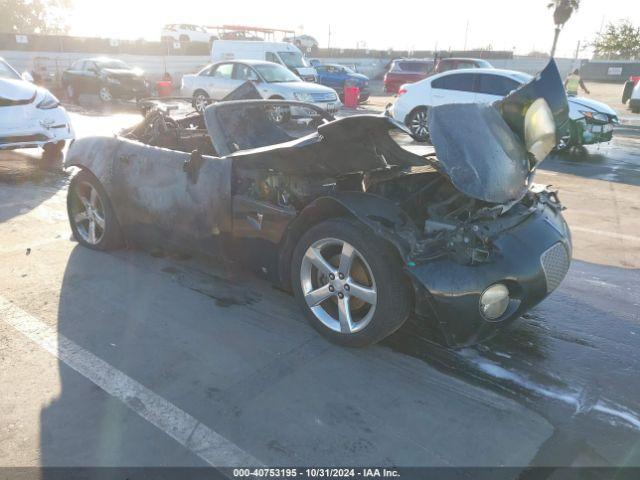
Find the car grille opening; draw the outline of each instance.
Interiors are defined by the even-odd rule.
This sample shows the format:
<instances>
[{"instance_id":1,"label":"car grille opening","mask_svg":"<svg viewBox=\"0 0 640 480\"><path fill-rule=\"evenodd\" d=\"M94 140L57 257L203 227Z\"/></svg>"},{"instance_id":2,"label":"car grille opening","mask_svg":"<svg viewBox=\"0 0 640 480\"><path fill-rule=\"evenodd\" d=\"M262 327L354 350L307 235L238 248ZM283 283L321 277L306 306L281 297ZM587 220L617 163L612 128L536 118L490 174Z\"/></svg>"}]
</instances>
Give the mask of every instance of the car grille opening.
<instances>
[{"instance_id":1,"label":"car grille opening","mask_svg":"<svg viewBox=\"0 0 640 480\"><path fill-rule=\"evenodd\" d=\"M549 293L556 289L565 277L568 271L570 263L570 258L566 248L562 243L558 242L551 247L542 254L540 259L545 276L547 287L547 292Z\"/></svg>"}]
</instances>

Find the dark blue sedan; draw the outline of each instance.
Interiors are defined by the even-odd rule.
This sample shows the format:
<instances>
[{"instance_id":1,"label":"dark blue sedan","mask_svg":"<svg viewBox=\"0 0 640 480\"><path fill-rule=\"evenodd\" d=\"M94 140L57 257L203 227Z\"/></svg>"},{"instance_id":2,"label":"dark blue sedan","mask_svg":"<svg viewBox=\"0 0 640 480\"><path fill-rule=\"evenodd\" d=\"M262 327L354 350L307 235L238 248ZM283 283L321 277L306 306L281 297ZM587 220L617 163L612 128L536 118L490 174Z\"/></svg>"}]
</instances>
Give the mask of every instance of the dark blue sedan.
<instances>
[{"instance_id":1,"label":"dark blue sedan","mask_svg":"<svg viewBox=\"0 0 640 480\"><path fill-rule=\"evenodd\" d=\"M369 98L369 78L362 74L357 73L351 69L345 66L337 64L322 64L315 66L318 76L318 83L332 88L336 90L342 99L344 88L347 84L359 87L360 91L360 101L363 102Z\"/></svg>"}]
</instances>

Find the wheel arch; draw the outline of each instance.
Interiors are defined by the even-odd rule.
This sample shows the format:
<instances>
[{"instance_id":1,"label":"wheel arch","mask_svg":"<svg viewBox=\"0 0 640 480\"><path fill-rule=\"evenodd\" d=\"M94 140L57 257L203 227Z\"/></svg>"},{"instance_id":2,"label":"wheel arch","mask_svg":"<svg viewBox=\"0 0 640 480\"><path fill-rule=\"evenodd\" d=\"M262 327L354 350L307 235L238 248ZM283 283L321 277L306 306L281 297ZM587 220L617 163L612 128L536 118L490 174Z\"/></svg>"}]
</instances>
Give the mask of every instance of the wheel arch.
<instances>
[{"instance_id":1,"label":"wheel arch","mask_svg":"<svg viewBox=\"0 0 640 480\"><path fill-rule=\"evenodd\" d=\"M283 288L291 290L291 259L295 248L299 240L308 229L317 224L330 218L343 217L351 218L361 224L371 233L376 235L386 241L398 254L400 261L407 262L417 238L417 232L412 232L409 226L413 224L406 214L391 202L384 198L376 195L360 192L340 192L332 195L318 198L304 208L300 213L288 226L280 243L278 263L278 270L279 280ZM398 233L399 227L403 227L403 234Z\"/></svg>"}]
</instances>

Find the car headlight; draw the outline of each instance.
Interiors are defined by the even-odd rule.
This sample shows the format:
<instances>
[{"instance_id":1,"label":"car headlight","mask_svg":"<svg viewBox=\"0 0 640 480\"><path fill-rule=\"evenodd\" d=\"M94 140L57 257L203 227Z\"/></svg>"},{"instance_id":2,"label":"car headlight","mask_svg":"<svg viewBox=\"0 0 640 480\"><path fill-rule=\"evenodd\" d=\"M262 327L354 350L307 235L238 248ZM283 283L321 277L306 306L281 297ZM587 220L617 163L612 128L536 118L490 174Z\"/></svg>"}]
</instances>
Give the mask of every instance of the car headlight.
<instances>
[{"instance_id":1,"label":"car headlight","mask_svg":"<svg viewBox=\"0 0 640 480\"><path fill-rule=\"evenodd\" d=\"M303 92L294 92L294 98L299 101L306 102L312 102L313 98L311 94Z\"/></svg>"},{"instance_id":2,"label":"car headlight","mask_svg":"<svg viewBox=\"0 0 640 480\"><path fill-rule=\"evenodd\" d=\"M487 288L480 297L480 311L485 318L489 320L496 320L504 314L508 307L510 299L508 289L504 284L498 283Z\"/></svg>"},{"instance_id":3,"label":"car headlight","mask_svg":"<svg viewBox=\"0 0 640 480\"><path fill-rule=\"evenodd\" d=\"M42 109L52 109L57 108L60 104L59 100L52 94L46 90L44 98L36 105L37 108Z\"/></svg>"},{"instance_id":4,"label":"car headlight","mask_svg":"<svg viewBox=\"0 0 640 480\"><path fill-rule=\"evenodd\" d=\"M581 114L586 118L590 120L607 123L609 121L609 117L606 114L602 113L595 112L589 111L580 111Z\"/></svg>"}]
</instances>

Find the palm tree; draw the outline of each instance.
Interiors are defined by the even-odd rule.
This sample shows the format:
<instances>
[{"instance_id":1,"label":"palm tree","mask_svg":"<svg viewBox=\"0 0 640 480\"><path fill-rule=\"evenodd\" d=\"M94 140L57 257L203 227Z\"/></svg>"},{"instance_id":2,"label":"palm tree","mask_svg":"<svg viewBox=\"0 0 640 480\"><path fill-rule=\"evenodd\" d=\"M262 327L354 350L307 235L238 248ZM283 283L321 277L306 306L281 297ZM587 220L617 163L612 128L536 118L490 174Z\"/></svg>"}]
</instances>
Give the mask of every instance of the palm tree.
<instances>
[{"instance_id":1,"label":"palm tree","mask_svg":"<svg viewBox=\"0 0 640 480\"><path fill-rule=\"evenodd\" d=\"M578 10L580 4L580 0L555 0L547 5L548 8L554 8L554 22L556 26L553 44L550 56L554 58L557 43L560 32L565 23L569 20L574 10Z\"/></svg>"}]
</instances>

